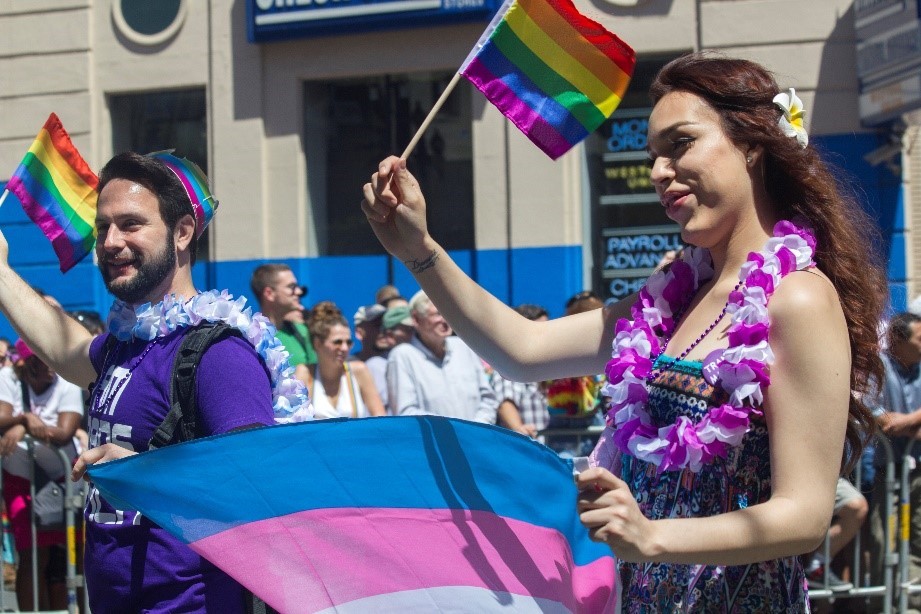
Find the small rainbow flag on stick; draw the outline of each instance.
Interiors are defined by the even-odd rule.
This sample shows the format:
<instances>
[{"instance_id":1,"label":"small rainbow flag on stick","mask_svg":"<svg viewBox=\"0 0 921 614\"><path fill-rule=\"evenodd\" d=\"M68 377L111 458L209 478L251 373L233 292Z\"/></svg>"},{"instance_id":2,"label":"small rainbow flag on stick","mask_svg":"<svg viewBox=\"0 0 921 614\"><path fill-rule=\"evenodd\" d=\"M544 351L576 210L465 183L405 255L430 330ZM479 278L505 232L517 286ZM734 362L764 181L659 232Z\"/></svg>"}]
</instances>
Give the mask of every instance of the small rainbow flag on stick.
<instances>
[{"instance_id":1,"label":"small rainbow flag on stick","mask_svg":"<svg viewBox=\"0 0 921 614\"><path fill-rule=\"evenodd\" d=\"M95 225L98 178L76 149L58 117L52 113L7 184L7 189L18 197L26 213L50 240L59 260L61 272L66 272L93 250L95 239Z\"/></svg>"},{"instance_id":2,"label":"small rainbow flag on stick","mask_svg":"<svg viewBox=\"0 0 921 614\"><path fill-rule=\"evenodd\" d=\"M532 141L551 158L556 159L593 132L619 105L633 73L636 58L633 49L599 24L579 13L570 0L506 0L459 70Z\"/></svg>"}]
</instances>

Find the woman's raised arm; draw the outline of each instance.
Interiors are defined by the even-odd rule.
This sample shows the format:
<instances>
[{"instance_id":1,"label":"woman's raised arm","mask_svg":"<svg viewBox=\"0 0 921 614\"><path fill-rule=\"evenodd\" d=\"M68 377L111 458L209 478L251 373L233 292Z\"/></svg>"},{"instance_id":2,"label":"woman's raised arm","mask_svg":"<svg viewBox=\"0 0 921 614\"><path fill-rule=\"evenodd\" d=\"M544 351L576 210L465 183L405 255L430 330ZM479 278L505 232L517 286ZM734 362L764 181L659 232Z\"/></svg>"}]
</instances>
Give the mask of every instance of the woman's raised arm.
<instances>
[{"instance_id":1,"label":"woman's raised arm","mask_svg":"<svg viewBox=\"0 0 921 614\"><path fill-rule=\"evenodd\" d=\"M363 210L382 245L395 257L403 261L427 294L456 331L475 352L505 376L520 381L534 381L601 372L609 356L615 320L628 315L632 297L604 309L545 322L533 322L519 315L469 278L450 258L442 247L429 235L426 222L426 202L416 179L406 168L405 160L392 156L383 161L364 188Z\"/></svg>"}]
</instances>

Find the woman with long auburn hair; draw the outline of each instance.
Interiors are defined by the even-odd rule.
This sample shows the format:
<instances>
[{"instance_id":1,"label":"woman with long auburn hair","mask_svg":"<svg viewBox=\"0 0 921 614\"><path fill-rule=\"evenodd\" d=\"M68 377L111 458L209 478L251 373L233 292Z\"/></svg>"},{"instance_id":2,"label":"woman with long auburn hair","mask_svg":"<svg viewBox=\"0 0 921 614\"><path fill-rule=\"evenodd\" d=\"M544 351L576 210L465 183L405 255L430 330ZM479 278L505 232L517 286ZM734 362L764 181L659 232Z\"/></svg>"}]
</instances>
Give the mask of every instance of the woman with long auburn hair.
<instances>
[{"instance_id":1,"label":"woman with long auburn hair","mask_svg":"<svg viewBox=\"0 0 921 614\"><path fill-rule=\"evenodd\" d=\"M578 510L593 539L607 543L616 555L625 611L809 611L805 577L798 555L815 550L829 526L838 474L855 463L872 428L871 414L858 400L871 377L880 375L876 329L886 284L860 206L841 191L804 131L802 104L793 90L781 91L770 73L756 63L709 54L690 54L665 65L653 84L647 143L651 178L667 216L680 226L685 248L677 260L653 274L639 293L599 310L540 323L524 320L465 276L426 230L424 198L402 159L386 158L364 188L363 210L384 248L403 261L462 338L501 373L525 382L606 372L607 426L591 458L593 467L578 474Z\"/></svg>"}]
</instances>

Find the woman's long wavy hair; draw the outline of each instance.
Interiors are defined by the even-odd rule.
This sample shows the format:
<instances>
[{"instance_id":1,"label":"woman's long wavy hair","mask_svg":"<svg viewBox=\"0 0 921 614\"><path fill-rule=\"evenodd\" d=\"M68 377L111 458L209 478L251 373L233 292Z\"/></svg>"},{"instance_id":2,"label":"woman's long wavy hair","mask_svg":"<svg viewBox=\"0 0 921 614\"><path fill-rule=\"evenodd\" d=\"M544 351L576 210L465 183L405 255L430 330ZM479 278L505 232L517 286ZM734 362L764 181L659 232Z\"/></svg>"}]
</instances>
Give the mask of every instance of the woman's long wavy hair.
<instances>
[{"instance_id":1,"label":"woman's long wavy hair","mask_svg":"<svg viewBox=\"0 0 921 614\"><path fill-rule=\"evenodd\" d=\"M876 225L860 206L852 192L841 186L813 146L801 147L795 138L787 137L779 126L780 110L772 101L780 91L771 73L756 63L705 52L686 55L671 62L660 71L650 89L653 104L673 91L689 92L707 101L719 114L726 134L737 146L763 146L764 184L783 219L803 218L813 229L817 238L816 263L836 287L848 328L851 350L851 398L842 466L846 473L853 468L876 427L871 413L861 400L873 380L881 382L883 369L879 353L878 325L885 302L886 282L878 252L879 238Z\"/></svg>"}]
</instances>

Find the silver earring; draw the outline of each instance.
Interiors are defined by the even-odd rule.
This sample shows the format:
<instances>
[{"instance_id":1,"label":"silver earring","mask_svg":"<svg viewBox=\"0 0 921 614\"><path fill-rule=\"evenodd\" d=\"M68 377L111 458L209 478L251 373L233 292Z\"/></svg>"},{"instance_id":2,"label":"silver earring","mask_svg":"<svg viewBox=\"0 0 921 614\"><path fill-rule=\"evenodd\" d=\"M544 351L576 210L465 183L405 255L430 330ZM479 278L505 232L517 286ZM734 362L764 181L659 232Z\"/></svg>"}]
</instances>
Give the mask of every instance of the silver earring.
<instances>
[{"instance_id":1,"label":"silver earring","mask_svg":"<svg viewBox=\"0 0 921 614\"><path fill-rule=\"evenodd\" d=\"M747 156L746 159L747 163L750 164L752 163L753 159L751 156Z\"/></svg>"}]
</instances>

